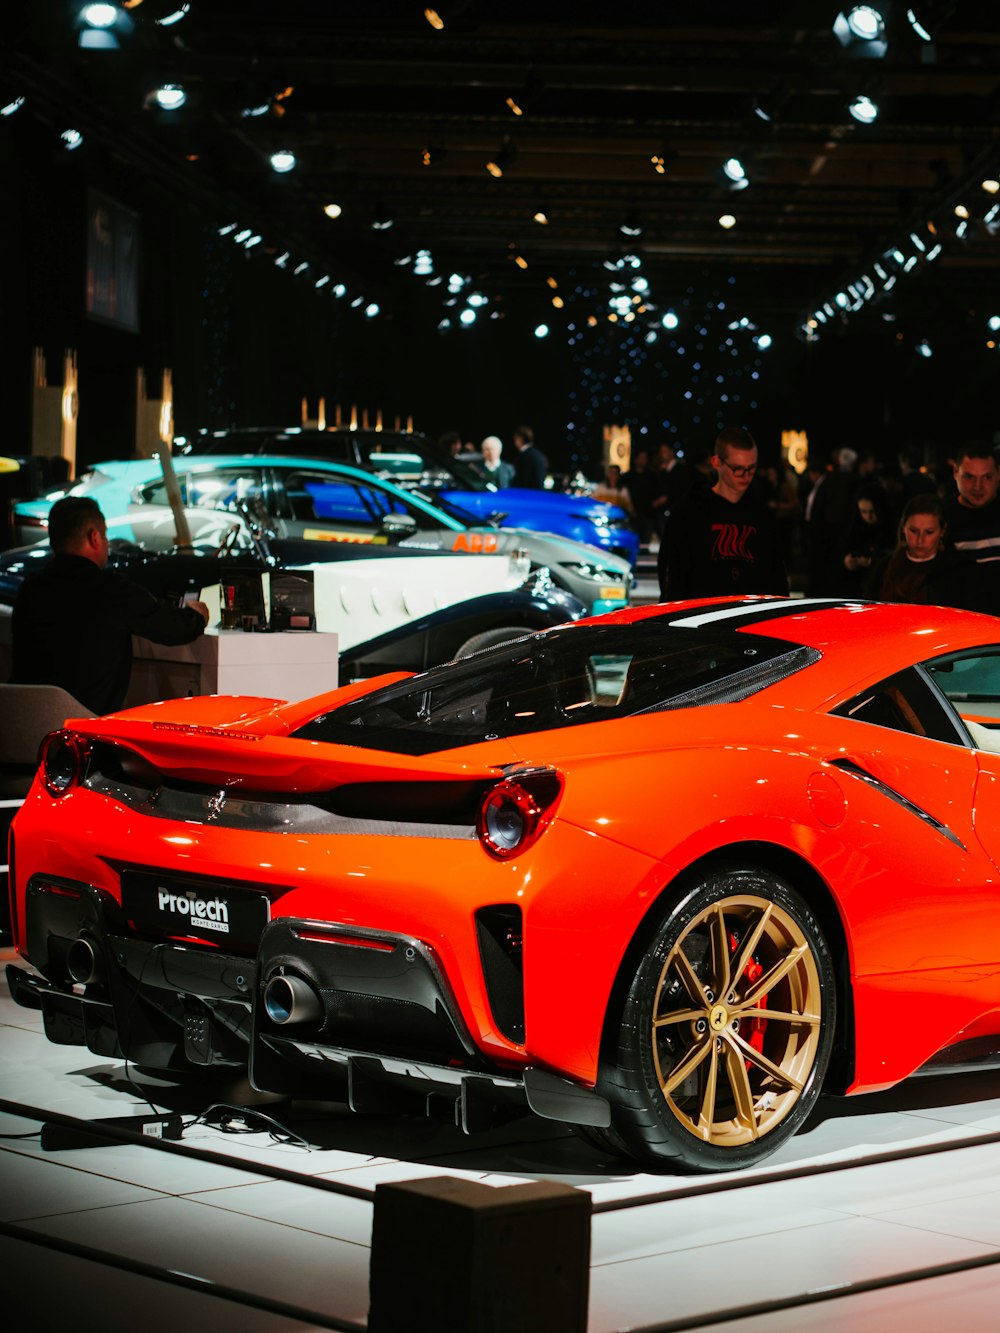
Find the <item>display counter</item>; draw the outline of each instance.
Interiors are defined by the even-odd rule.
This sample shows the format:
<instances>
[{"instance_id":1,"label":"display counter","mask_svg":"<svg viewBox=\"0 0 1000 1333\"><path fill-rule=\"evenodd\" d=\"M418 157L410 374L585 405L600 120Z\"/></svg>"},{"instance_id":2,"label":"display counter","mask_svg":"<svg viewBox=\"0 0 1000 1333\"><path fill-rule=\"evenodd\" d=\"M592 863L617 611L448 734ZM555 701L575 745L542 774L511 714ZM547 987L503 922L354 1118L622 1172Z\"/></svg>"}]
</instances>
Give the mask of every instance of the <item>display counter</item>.
<instances>
[{"instance_id":1,"label":"display counter","mask_svg":"<svg viewBox=\"0 0 1000 1333\"><path fill-rule=\"evenodd\" d=\"M338 684L338 634L314 632L255 633L208 628L202 637L188 644L167 647L133 636L133 665L126 707L165 699L203 694L238 694L297 700L334 689Z\"/></svg>"}]
</instances>

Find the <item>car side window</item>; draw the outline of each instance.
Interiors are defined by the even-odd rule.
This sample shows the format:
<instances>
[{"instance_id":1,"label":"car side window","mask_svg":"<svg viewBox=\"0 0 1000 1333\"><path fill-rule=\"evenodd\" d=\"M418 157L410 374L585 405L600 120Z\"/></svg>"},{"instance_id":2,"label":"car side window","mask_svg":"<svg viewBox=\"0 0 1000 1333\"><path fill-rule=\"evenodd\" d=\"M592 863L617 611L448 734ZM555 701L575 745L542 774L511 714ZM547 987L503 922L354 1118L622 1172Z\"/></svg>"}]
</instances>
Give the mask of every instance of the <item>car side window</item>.
<instances>
[{"instance_id":1,"label":"car side window","mask_svg":"<svg viewBox=\"0 0 1000 1333\"><path fill-rule=\"evenodd\" d=\"M388 515L405 515L414 518L416 530L432 530L442 526L431 517L402 497L391 494L377 485L332 473L297 471L283 474L286 499L292 517L297 521L329 523L370 531L378 530Z\"/></svg>"},{"instance_id":2,"label":"car side window","mask_svg":"<svg viewBox=\"0 0 1000 1333\"><path fill-rule=\"evenodd\" d=\"M236 510L240 501L256 500L263 496L263 487L260 471L242 468L207 472L189 473L186 477L186 504L193 507L232 511Z\"/></svg>"},{"instance_id":3,"label":"car side window","mask_svg":"<svg viewBox=\"0 0 1000 1333\"><path fill-rule=\"evenodd\" d=\"M955 710L976 749L1000 753L1000 646L968 652L952 654L926 663L925 670Z\"/></svg>"},{"instance_id":4,"label":"car side window","mask_svg":"<svg viewBox=\"0 0 1000 1333\"><path fill-rule=\"evenodd\" d=\"M835 715L897 731L961 746L966 740L945 706L917 669L909 668L884 679L858 694L833 710Z\"/></svg>"},{"instance_id":5,"label":"car side window","mask_svg":"<svg viewBox=\"0 0 1000 1333\"><path fill-rule=\"evenodd\" d=\"M239 501L257 499L263 496L262 474L256 469L241 468L188 473L177 477L182 502L184 506L231 511L236 509ZM165 483L161 480L142 488L140 498L144 504L169 505Z\"/></svg>"}]
</instances>

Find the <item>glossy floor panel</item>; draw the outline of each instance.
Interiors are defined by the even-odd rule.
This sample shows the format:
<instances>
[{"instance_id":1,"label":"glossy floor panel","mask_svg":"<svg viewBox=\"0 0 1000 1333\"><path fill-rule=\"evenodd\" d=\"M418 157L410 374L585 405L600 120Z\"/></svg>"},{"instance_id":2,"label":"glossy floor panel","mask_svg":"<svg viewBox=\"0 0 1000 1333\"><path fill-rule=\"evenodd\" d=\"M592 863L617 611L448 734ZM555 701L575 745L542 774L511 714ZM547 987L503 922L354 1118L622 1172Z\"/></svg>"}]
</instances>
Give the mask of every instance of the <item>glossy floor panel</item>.
<instances>
[{"instance_id":1,"label":"glossy floor panel","mask_svg":"<svg viewBox=\"0 0 1000 1333\"><path fill-rule=\"evenodd\" d=\"M217 1120L191 1125L181 1142L226 1155L225 1163L205 1163L137 1144L45 1152L31 1116L0 1112L0 1222L185 1272L303 1310L363 1324L367 1312L372 1202L307 1187L309 1179L371 1191L386 1182L450 1175L499 1187L544 1178L587 1190L594 1198L589 1333L726 1318L726 1330L881 1329L905 1322L909 1333L940 1327L944 1318L964 1318L967 1329L994 1327L1000 1268L981 1269L785 1309L762 1307L930 1266L987 1259L1000 1249L1000 1143L960 1148L972 1135L1000 1135L1000 1082L989 1074L911 1083L879 1096L821 1102L806 1128L755 1174L709 1179L632 1172L621 1160L604 1156L558 1125L523 1120L472 1139L447 1126L397 1117L360 1118L338 1105L292 1104L254 1094L243 1079L226 1076L177 1084L44 1039L38 1014L17 1008L0 987L0 1100L86 1118L143 1114L152 1102L192 1120L212 1104L244 1105L295 1132L305 1143L280 1142L248 1116L229 1124L252 1132L225 1133ZM184 1327L186 1333L307 1329L311 1324L103 1267L5 1236L0 1237L0 1283L11 1328L132 1329L139 1307L145 1333ZM303 1176L306 1183L269 1179L254 1170L269 1165ZM905 1160L868 1160L902 1150L913 1154Z\"/></svg>"}]
</instances>

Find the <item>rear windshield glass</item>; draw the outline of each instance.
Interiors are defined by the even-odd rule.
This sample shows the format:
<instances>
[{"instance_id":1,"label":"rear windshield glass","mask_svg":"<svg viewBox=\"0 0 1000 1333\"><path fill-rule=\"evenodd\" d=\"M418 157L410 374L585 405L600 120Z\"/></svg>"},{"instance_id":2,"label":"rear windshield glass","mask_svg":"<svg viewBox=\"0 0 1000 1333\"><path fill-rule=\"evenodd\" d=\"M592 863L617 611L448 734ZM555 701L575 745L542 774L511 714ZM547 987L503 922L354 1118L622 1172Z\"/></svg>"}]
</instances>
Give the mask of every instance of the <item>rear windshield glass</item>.
<instances>
[{"instance_id":1,"label":"rear windshield glass","mask_svg":"<svg viewBox=\"0 0 1000 1333\"><path fill-rule=\"evenodd\" d=\"M815 650L730 630L672 628L660 619L631 624L563 627L495 648L381 689L315 719L293 734L297 737L407 754L425 754L478 742L675 708L739 701L819 659Z\"/></svg>"}]
</instances>

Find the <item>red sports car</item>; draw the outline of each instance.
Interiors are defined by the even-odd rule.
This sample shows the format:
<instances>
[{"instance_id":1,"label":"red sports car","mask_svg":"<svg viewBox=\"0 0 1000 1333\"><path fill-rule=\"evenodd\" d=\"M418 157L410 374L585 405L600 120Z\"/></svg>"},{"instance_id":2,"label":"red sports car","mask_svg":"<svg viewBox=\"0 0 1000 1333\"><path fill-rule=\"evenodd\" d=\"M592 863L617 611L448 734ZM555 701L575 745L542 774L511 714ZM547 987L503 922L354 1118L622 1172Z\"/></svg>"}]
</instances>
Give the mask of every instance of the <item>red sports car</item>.
<instances>
[{"instance_id":1,"label":"red sports car","mask_svg":"<svg viewBox=\"0 0 1000 1333\"><path fill-rule=\"evenodd\" d=\"M846 1093L883 1089L922 1068L982 1062L997 1048L1000 1020L1000 630L994 619L933 607L777 599L729 600L645 607L550 630L419 675L382 676L300 704L257 698L189 698L68 725L45 741L39 774L13 829L11 852L15 940L39 975L9 968L14 998L43 1008L49 1037L160 1068L246 1063L256 1087L303 1097L345 1097L356 1111L442 1110L470 1131L526 1110L563 1121L645 1163L714 1171L756 1163L799 1128L821 1090Z\"/></svg>"}]
</instances>

